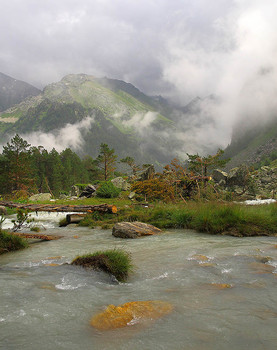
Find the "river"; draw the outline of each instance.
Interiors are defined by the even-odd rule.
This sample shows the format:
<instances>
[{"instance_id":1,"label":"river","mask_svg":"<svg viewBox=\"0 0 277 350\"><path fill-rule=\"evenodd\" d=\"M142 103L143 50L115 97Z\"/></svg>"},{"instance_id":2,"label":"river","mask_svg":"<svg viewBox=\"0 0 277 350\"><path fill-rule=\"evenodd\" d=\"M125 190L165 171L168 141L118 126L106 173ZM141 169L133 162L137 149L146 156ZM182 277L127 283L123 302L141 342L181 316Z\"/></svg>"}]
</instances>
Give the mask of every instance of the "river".
<instances>
[{"instance_id":1,"label":"river","mask_svg":"<svg viewBox=\"0 0 277 350\"><path fill-rule=\"evenodd\" d=\"M33 243L27 249L0 256L0 348L7 350L89 349L98 350L112 349L153 350L157 349L188 350L221 350L228 349L275 350L277 342L277 295L276 291L277 273L277 239L268 237L241 238L205 235L188 230L168 230L159 235L132 240L124 240L112 237L111 230L92 229L80 227L57 228L58 217L52 215L42 217L48 233L58 233L65 236L61 240ZM90 324L90 320L95 313L103 311L108 304L116 305L139 300L161 300L169 302L173 305L173 312L148 324L136 324L123 328L105 332L94 329ZM102 249L112 249L122 248L130 252L135 268L127 283L117 283L102 272L88 271L79 267L67 265L78 255Z\"/></svg>"}]
</instances>

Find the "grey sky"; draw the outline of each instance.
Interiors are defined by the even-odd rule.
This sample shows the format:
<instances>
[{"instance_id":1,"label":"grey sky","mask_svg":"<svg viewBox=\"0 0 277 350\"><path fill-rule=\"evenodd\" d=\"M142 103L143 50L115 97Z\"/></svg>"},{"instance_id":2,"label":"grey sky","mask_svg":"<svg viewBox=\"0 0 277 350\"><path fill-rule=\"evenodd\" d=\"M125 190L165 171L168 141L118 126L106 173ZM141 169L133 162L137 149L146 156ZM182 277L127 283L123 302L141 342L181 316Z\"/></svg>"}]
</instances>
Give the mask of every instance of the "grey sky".
<instances>
[{"instance_id":1,"label":"grey sky","mask_svg":"<svg viewBox=\"0 0 277 350\"><path fill-rule=\"evenodd\" d=\"M120 79L130 82L148 94L165 94L184 104L197 95L203 97L211 93L219 95L223 102L219 107L208 107L219 127L230 131L230 122L243 115L253 114L259 118L271 113L276 108L277 48L277 0L271 0L106 0L0 0L0 71L14 77L31 83L40 88L51 82L60 80L67 73L84 73Z\"/></svg>"},{"instance_id":2,"label":"grey sky","mask_svg":"<svg viewBox=\"0 0 277 350\"><path fill-rule=\"evenodd\" d=\"M221 51L232 50L235 44L232 32L227 32L214 23L221 21L225 23L227 17L236 10L236 6L232 0L216 0L212 1L196 0L192 1L160 0L137 1L133 0L61 0L57 1L47 0L1 0L0 23L1 36L0 71L30 82L39 87L59 79L66 74L82 72L128 80L148 92L162 91L168 87L167 83L172 84L164 75L164 71L179 57L172 45L178 45L179 49L197 50L201 48L206 52L212 50Z\"/></svg>"}]
</instances>

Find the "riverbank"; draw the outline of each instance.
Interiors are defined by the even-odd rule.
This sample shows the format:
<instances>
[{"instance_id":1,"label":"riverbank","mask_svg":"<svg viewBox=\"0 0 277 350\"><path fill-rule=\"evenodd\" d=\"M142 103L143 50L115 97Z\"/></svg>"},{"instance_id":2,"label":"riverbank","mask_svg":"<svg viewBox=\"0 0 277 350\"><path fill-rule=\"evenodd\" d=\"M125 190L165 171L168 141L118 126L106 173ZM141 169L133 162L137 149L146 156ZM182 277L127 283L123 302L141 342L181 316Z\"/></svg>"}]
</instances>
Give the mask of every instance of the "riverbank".
<instances>
[{"instance_id":1,"label":"riverbank","mask_svg":"<svg viewBox=\"0 0 277 350\"><path fill-rule=\"evenodd\" d=\"M155 204L147 206L141 205L127 205L118 208L118 213L115 215L96 213L89 214L80 222L80 226L101 227L105 229L110 228L117 222L128 221L139 221L151 224L159 228L171 228L192 229L200 232L212 234L229 235L240 237L263 236L277 236L277 204L254 206L248 206L240 204L215 202L187 202L189 203L169 204Z\"/></svg>"},{"instance_id":2,"label":"riverbank","mask_svg":"<svg viewBox=\"0 0 277 350\"><path fill-rule=\"evenodd\" d=\"M191 201L167 204L160 202L146 203L136 202L132 202L126 198L117 198L105 199L91 198L89 199L70 201L61 200L55 201L56 204L71 205L97 205L105 203L113 205L117 208L117 213L101 213L96 211L86 215L79 225L93 228L98 227L105 229L111 229L116 223L125 221L129 222L138 221L151 224L162 229L168 228L179 229L192 229L201 232L211 234L228 235L240 237L263 236L277 236L277 203L273 203L264 205L247 205L240 203L217 201ZM61 225L66 224L65 215L61 221Z\"/></svg>"}]
</instances>

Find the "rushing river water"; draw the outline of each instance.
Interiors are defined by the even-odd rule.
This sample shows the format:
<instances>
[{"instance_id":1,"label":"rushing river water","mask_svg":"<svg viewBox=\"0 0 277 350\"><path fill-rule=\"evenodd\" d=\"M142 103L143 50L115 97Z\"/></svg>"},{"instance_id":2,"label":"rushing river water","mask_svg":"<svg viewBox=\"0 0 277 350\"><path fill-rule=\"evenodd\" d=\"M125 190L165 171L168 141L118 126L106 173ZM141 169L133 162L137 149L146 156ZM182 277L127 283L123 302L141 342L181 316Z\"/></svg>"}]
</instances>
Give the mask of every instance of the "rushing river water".
<instances>
[{"instance_id":1,"label":"rushing river water","mask_svg":"<svg viewBox=\"0 0 277 350\"><path fill-rule=\"evenodd\" d=\"M102 230L77 227L57 228L58 217L44 216L48 223L47 233L58 233L66 236L59 240L32 244L28 249L0 256L0 348L5 350L16 349L37 350L70 349L112 349L153 350L157 349L188 350L221 350L228 349L275 350L277 345L277 238L258 237L254 238L239 238L204 235L187 230L170 230L156 236L142 238L135 240L124 240L112 237L111 230ZM142 325L136 324L123 328L105 332L96 330L90 326L90 319L96 313L103 310L110 304L116 305L139 300L161 300L169 302L174 306L173 312L154 322ZM102 249L123 248L130 252L135 268L127 283L116 284L110 277L100 272L88 271L78 267L64 264L70 262L78 255Z\"/></svg>"}]
</instances>

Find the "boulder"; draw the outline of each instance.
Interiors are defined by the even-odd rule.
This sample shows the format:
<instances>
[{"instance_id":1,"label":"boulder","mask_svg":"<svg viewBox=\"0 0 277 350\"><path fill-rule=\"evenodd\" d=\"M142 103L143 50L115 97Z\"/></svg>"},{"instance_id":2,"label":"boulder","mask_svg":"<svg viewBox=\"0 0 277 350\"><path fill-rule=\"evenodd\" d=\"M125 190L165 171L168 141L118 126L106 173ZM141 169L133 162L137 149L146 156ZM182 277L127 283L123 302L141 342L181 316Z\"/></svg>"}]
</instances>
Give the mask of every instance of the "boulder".
<instances>
[{"instance_id":1,"label":"boulder","mask_svg":"<svg viewBox=\"0 0 277 350\"><path fill-rule=\"evenodd\" d=\"M121 177L118 177L111 180L111 181L115 187L116 187L124 191L130 190L131 186L126 180Z\"/></svg>"},{"instance_id":2,"label":"boulder","mask_svg":"<svg viewBox=\"0 0 277 350\"><path fill-rule=\"evenodd\" d=\"M97 314L92 318L90 324L95 328L99 330L109 330L134 325L142 322L146 320L153 320L158 319L165 315L169 314L173 310L173 306L169 303L164 301L154 300L156 301L139 301L129 302L118 306L110 305L107 307L105 311Z\"/></svg>"},{"instance_id":3,"label":"boulder","mask_svg":"<svg viewBox=\"0 0 277 350\"><path fill-rule=\"evenodd\" d=\"M34 202L39 201L48 201L51 199L52 195L49 193L38 193L40 194L36 194L30 197L29 196L29 200Z\"/></svg>"},{"instance_id":4,"label":"boulder","mask_svg":"<svg viewBox=\"0 0 277 350\"><path fill-rule=\"evenodd\" d=\"M137 181L142 181L149 180L155 173L154 165L151 165L140 171L136 172L135 176Z\"/></svg>"},{"instance_id":5,"label":"boulder","mask_svg":"<svg viewBox=\"0 0 277 350\"><path fill-rule=\"evenodd\" d=\"M90 198L94 196L95 194L96 196L96 187L91 184L88 184L85 188L81 193L79 196L79 197L83 197Z\"/></svg>"},{"instance_id":6,"label":"boulder","mask_svg":"<svg viewBox=\"0 0 277 350\"><path fill-rule=\"evenodd\" d=\"M214 181L219 183L220 182L223 180L226 182L228 175L227 173L219 169L214 169L212 175L212 177Z\"/></svg>"},{"instance_id":7,"label":"boulder","mask_svg":"<svg viewBox=\"0 0 277 350\"><path fill-rule=\"evenodd\" d=\"M71 196L75 196L79 197L80 193L80 190L78 186L74 185L71 187Z\"/></svg>"},{"instance_id":8,"label":"boulder","mask_svg":"<svg viewBox=\"0 0 277 350\"><path fill-rule=\"evenodd\" d=\"M128 196L129 199L131 200L135 198L136 194L135 192L130 192L130 194Z\"/></svg>"},{"instance_id":9,"label":"boulder","mask_svg":"<svg viewBox=\"0 0 277 350\"><path fill-rule=\"evenodd\" d=\"M245 185L247 181L247 179L249 175L249 171L247 167L243 165L239 166L241 167L237 167L230 170L227 179L227 184L228 186L232 186L236 185L240 187Z\"/></svg>"},{"instance_id":10,"label":"boulder","mask_svg":"<svg viewBox=\"0 0 277 350\"><path fill-rule=\"evenodd\" d=\"M6 207L4 206L0 206L0 215L6 215L7 213Z\"/></svg>"},{"instance_id":11,"label":"boulder","mask_svg":"<svg viewBox=\"0 0 277 350\"><path fill-rule=\"evenodd\" d=\"M137 237L152 235L157 234L161 232L161 230L156 227L152 225L140 222L120 222L122 223L118 223L113 227L112 234L113 236L121 238L139 238Z\"/></svg>"}]
</instances>

